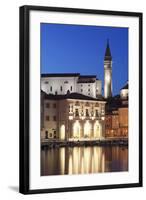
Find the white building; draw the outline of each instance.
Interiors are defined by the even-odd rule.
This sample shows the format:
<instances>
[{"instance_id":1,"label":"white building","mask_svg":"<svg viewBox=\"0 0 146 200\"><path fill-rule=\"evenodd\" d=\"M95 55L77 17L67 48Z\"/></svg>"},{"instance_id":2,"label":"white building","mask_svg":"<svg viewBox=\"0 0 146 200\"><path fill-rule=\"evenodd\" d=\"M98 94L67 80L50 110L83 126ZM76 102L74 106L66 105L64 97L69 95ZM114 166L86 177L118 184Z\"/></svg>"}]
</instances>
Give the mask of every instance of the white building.
<instances>
[{"instance_id":1,"label":"white building","mask_svg":"<svg viewBox=\"0 0 146 200\"><path fill-rule=\"evenodd\" d=\"M96 75L81 75L78 73L70 73L62 74L58 73L60 74L42 74L41 77L41 89L48 94L65 95L63 94L72 93L78 93L95 98L101 95L102 91L102 87L101 80L96 79Z\"/></svg>"},{"instance_id":2,"label":"white building","mask_svg":"<svg viewBox=\"0 0 146 200\"><path fill-rule=\"evenodd\" d=\"M128 81L127 83L122 89L121 87L120 94L121 99L127 99L128 97L128 92L129 94L128 87Z\"/></svg>"}]
</instances>

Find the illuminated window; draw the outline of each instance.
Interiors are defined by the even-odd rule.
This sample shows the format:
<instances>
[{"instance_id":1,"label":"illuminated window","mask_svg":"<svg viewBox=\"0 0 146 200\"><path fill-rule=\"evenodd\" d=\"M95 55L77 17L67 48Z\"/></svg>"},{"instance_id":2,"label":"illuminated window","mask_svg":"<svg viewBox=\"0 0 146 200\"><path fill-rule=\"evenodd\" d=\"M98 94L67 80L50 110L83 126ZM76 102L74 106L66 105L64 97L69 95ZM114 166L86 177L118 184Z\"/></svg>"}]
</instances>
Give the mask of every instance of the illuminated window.
<instances>
[{"instance_id":1,"label":"illuminated window","mask_svg":"<svg viewBox=\"0 0 146 200\"><path fill-rule=\"evenodd\" d=\"M76 138L80 138L80 133L81 129L80 124L77 120L74 124L73 129L73 137Z\"/></svg>"},{"instance_id":2,"label":"illuminated window","mask_svg":"<svg viewBox=\"0 0 146 200\"><path fill-rule=\"evenodd\" d=\"M60 139L63 140L65 139L65 125L61 125L60 130Z\"/></svg>"}]
</instances>

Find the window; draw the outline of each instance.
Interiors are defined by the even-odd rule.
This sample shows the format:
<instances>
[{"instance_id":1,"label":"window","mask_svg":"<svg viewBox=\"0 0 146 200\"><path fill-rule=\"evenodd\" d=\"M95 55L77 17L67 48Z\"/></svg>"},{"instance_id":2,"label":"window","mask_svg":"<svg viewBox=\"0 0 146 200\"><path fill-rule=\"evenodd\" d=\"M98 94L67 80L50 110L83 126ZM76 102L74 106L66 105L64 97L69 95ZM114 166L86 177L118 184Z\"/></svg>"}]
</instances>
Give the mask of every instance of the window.
<instances>
[{"instance_id":1,"label":"window","mask_svg":"<svg viewBox=\"0 0 146 200\"><path fill-rule=\"evenodd\" d=\"M96 117L100 116L99 115L98 110L94 111L96 112Z\"/></svg>"},{"instance_id":2,"label":"window","mask_svg":"<svg viewBox=\"0 0 146 200\"><path fill-rule=\"evenodd\" d=\"M46 84L48 84L48 81L43 82Z\"/></svg>"},{"instance_id":3,"label":"window","mask_svg":"<svg viewBox=\"0 0 146 200\"><path fill-rule=\"evenodd\" d=\"M89 113L87 108L86 111L86 117L89 117Z\"/></svg>"},{"instance_id":4,"label":"window","mask_svg":"<svg viewBox=\"0 0 146 200\"><path fill-rule=\"evenodd\" d=\"M52 86L50 86L50 91L52 91Z\"/></svg>"},{"instance_id":5,"label":"window","mask_svg":"<svg viewBox=\"0 0 146 200\"><path fill-rule=\"evenodd\" d=\"M90 87L90 84L87 85Z\"/></svg>"},{"instance_id":6,"label":"window","mask_svg":"<svg viewBox=\"0 0 146 200\"><path fill-rule=\"evenodd\" d=\"M54 103L53 106L53 108L56 108L56 103Z\"/></svg>"},{"instance_id":7,"label":"window","mask_svg":"<svg viewBox=\"0 0 146 200\"><path fill-rule=\"evenodd\" d=\"M68 84L68 81L64 81L64 84Z\"/></svg>"},{"instance_id":8,"label":"window","mask_svg":"<svg viewBox=\"0 0 146 200\"><path fill-rule=\"evenodd\" d=\"M56 121L56 116L53 116L53 120Z\"/></svg>"},{"instance_id":9,"label":"window","mask_svg":"<svg viewBox=\"0 0 146 200\"><path fill-rule=\"evenodd\" d=\"M48 116L46 116L46 121L49 121L50 119L50 117Z\"/></svg>"},{"instance_id":10,"label":"window","mask_svg":"<svg viewBox=\"0 0 146 200\"><path fill-rule=\"evenodd\" d=\"M90 93L87 94L90 96Z\"/></svg>"},{"instance_id":11,"label":"window","mask_svg":"<svg viewBox=\"0 0 146 200\"><path fill-rule=\"evenodd\" d=\"M46 103L46 108L50 108L50 104L48 103Z\"/></svg>"},{"instance_id":12,"label":"window","mask_svg":"<svg viewBox=\"0 0 146 200\"><path fill-rule=\"evenodd\" d=\"M90 92L90 89L88 89L88 92Z\"/></svg>"},{"instance_id":13,"label":"window","mask_svg":"<svg viewBox=\"0 0 146 200\"><path fill-rule=\"evenodd\" d=\"M72 90L72 85L70 88L71 92Z\"/></svg>"},{"instance_id":14,"label":"window","mask_svg":"<svg viewBox=\"0 0 146 200\"><path fill-rule=\"evenodd\" d=\"M75 109L75 116L78 117L79 115L78 109Z\"/></svg>"},{"instance_id":15,"label":"window","mask_svg":"<svg viewBox=\"0 0 146 200\"><path fill-rule=\"evenodd\" d=\"M62 86L60 86L60 91L62 91Z\"/></svg>"},{"instance_id":16,"label":"window","mask_svg":"<svg viewBox=\"0 0 146 200\"><path fill-rule=\"evenodd\" d=\"M83 92L83 89L81 89L81 92Z\"/></svg>"}]
</instances>

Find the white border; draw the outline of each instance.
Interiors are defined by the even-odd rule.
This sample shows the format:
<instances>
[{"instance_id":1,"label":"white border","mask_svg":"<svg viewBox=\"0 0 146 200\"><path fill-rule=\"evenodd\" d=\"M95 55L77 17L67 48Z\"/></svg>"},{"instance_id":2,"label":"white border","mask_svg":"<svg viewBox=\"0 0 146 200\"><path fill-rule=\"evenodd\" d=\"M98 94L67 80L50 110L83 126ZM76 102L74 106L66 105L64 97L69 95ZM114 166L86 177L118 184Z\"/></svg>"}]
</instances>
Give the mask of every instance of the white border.
<instances>
[{"instance_id":1,"label":"white border","mask_svg":"<svg viewBox=\"0 0 146 200\"><path fill-rule=\"evenodd\" d=\"M44 11L31 11L30 14L30 189L43 189L65 187L85 186L119 184L134 183L138 183L139 179L139 168L138 164L139 158L138 154L139 152L139 139L138 135L139 131L139 114L139 84L137 80L139 80L139 36L139 23L137 17L127 17L107 15L82 14L74 13L42 12ZM55 23L72 24L93 25L102 26L125 27L129 27L129 95L129 172L105 173L94 174L86 175L78 175L46 176L40 177L40 23Z\"/></svg>"}]
</instances>

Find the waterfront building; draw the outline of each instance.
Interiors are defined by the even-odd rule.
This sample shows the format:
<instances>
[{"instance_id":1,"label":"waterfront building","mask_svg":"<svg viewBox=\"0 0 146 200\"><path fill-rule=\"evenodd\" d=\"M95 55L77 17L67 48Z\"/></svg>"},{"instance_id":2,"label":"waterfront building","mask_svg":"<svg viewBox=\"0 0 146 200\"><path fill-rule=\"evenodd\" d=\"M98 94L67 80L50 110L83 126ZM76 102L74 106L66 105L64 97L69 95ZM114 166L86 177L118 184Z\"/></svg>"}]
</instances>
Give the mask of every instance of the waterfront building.
<instances>
[{"instance_id":1,"label":"waterfront building","mask_svg":"<svg viewBox=\"0 0 146 200\"><path fill-rule=\"evenodd\" d=\"M120 91L120 95L118 95L109 99L108 100L106 106L105 124L105 137L108 138L114 138L112 137L121 138L127 138L128 136L128 82Z\"/></svg>"},{"instance_id":2,"label":"waterfront building","mask_svg":"<svg viewBox=\"0 0 146 200\"><path fill-rule=\"evenodd\" d=\"M102 96L95 98L83 95L78 93L74 93L63 95L46 94L43 90L41 93L43 100L42 107L41 109L43 112L41 120L43 121L41 128L41 138L51 139L68 140L80 141L81 140L95 140L100 139L104 137L105 129L105 102Z\"/></svg>"},{"instance_id":3,"label":"waterfront building","mask_svg":"<svg viewBox=\"0 0 146 200\"><path fill-rule=\"evenodd\" d=\"M104 58L104 97L102 97L102 85L101 80L98 79L96 75L82 75L79 73L71 73L43 74L41 76L41 138L63 140L97 140L103 138L117 138L128 137L128 83L120 90L120 94L112 97L112 58L110 49L108 41L107 45Z\"/></svg>"}]
</instances>

